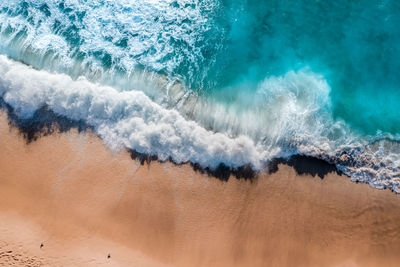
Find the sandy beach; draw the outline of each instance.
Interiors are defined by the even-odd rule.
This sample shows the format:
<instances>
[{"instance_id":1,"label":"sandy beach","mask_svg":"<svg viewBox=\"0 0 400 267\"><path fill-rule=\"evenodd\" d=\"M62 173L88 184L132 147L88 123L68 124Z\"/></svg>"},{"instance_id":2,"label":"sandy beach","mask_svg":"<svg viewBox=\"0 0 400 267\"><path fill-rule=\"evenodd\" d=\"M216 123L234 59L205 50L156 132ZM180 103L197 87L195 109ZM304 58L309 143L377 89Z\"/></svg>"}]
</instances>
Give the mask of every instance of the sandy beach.
<instances>
[{"instance_id":1,"label":"sandy beach","mask_svg":"<svg viewBox=\"0 0 400 267\"><path fill-rule=\"evenodd\" d=\"M28 144L16 127L11 127L4 112L0 119L0 266L400 266L400 196L388 190L376 190L365 184L352 183L348 177L330 173L322 179L308 175L298 175L293 168L282 164L274 174L261 174L252 181L232 177L226 182L195 171L188 165L177 166L171 163L152 162L141 165L138 161L132 160L128 152L114 152L107 149L99 138L89 132L81 133L73 131L44 136Z\"/></svg>"}]
</instances>

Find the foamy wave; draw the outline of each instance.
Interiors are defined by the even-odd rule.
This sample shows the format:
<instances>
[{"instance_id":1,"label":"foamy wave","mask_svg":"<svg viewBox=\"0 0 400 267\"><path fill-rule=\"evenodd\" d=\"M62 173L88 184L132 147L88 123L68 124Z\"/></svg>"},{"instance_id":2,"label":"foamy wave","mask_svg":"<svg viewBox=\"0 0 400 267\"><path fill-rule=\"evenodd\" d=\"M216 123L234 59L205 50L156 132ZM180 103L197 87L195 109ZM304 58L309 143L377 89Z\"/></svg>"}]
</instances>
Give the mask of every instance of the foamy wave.
<instances>
[{"instance_id":1,"label":"foamy wave","mask_svg":"<svg viewBox=\"0 0 400 267\"><path fill-rule=\"evenodd\" d=\"M111 87L93 83L84 78L73 80L70 76L63 74L52 74L42 70L36 70L24 64L11 60L4 56L0 56L0 95L12 107L20 118L30 118L34 112L45 105L57 114L76 120L82 120L92 127L111 149L129 148L141 153L157 156L161 160L170 159L177 163L192 162L214 170L222 163L233 169L249 165L255 170L263 169L271 159L278 157L287 157L294 154L303 154L326 160L337 165L339 169L350 176L352 180L366 182L377 188L389 188L396 192L400 192L400 146L395 136L365 137L352 133L343 122L333 120L329 103L329 87L322 77L309 71L297 72L290 72L281 77L269 77L259 84L257 94L250 98L238 97L239 102L229 107L224 106L218 102L184 93L173 86L165 94L166 99L170 99L180 111L166 108L154 102L141 91L119 91ZM251 108L239 109L247 101L253 101ZM210 131L201 125L209 125Z\"/></svg>"},{"instance_id":2,"label":"foamy wave","mask_svg":"<svg viewBox=\"0 0 400 267\"><path fill-rule=\"evenodd\" d=\"M20 117L29 118L39 108L46 105L56 113L75 120L83 120L94 128L110 147L117 149L123 147L131 148L138 152L158 156L162 161L171 158L176 164L190 161L206 167L216 168L221 162L232 168L236 168L248 164L257 169L262 167L266 160L277 155L279 151L265 151L246 136L240 136L236 138L230 138L223 134L207 131L194 122L185 120L177 111L167 110L152 101L143 93L139 91L120 92L110 87L98 85L89 82L84 78L74 81L68 76L60 74L50 74L44 71L35 70L23 64L12 61L0 55L0 70L1 94L4 100L14 108Z\"/></svg>"},{"instance_id":3,"label":"foamy wave","mask_svg":"<svg viewBox=\"0 0 400 267\"><path fill-rule=\"evenodd\" d=\"M225 68L227 63L217 56L232 39L243 47L241 31L245 31L252 22L241 21L237 15L218 17L218 12L223 11L224 2L213 0L62 1L35 0L31 1L0 1L0 53L8 55L16 61L0 56L0 92L3 99L12 106L21 118L28 118L39 108L46 105L54 112L72 119L86 121L113 148L126 147L145 154L155 155L162 160L170 158L177 163L190 161L212 169L222 163L234 169L248 164L256 170L263 168L271 158L300 154L313 156L335 164L355 181L367 182L378 188L389 188L400 193L400 161L399 136L376 135L364 136L351 129L342 121L333 118L331 107L330 88L324 77L306 68L299 71L290 71L280 76L268 76L262 81L263 68L257 69L257 79L242 79L232 72L234 82L222 83L214 89L214 78L226 72L214 74L215 66ZM240 34L230 40L228 35L239 32L229 30L229 25L239 27ZM245 58L237 64L246 68L247 49L245 53L238 56ZM236 21L224 26L223 19ZM273 46L273 50L282 57L281 50Z\"/></svg>"},{"instance_id":4,"label":"foamy wave","mask_svg":"<svg viewBox=\"0 0 400 267\"><path fill-rule=\"evenodd\" d=\"M204 42L205 38L213 38L205 33L211 30L210 17L219 2L211 0L201 1L196 0L118 1L65 1L61 2L44 0L26 2L16 1L0 2L0 33L6 54L41 69L61 71L72 76L78 76L84 73L86 77L96 81L101 79L104 84L114 75L105 77L103 73L108 72L114 74L121 73L129 75L141 68L147 68L155 71L178 74L183 73L193 81L195 75L201 75L206 60L203 56ZM209 51L216 45L210 46Z\"/></svg>"},{"instance_id":5,"label":"foamy wave","mask_svg":"<svg viewBox=\"0 0 400 267\"><path fill-rule=\"evenodd\" d=\"M119 91L113 88L92 83L82 77L74 81L68 75L56 74L35 70L23 64L2 57L2 94L5 101L15 108L20 117L29 118L39 108L46 105L56 113L75 120L82 120L95 127L96 132L112 147L127 147L142 153L158 156L162 160L170 158L178 163L190 161L206 167L214 168L222 163L233 168L249 164L255 169L265 168L265 163L275 157L284 157L301 152L302 145L310 149L316 147L325 154L332 150L337 143L344 143L340 138L330 139L328 135L341 127L332 122L329 105L329 87L322 77L309 72L290 72L281 77L270 77L261 83L255 95L238 97L236 102L228 107L209 98L203 98L192 93L183 93L183 89L176 84L170 87L165 87L165 82L162 77L153 78L153 86L158 80L161 85L159 90L160 98L167 99L166 108L172 103L176 110L167 109L151 100L141 91ZM253 103L250 107L243 102ZM346 136L342 132L339 137Z\"/></svg>"}]
</instances>

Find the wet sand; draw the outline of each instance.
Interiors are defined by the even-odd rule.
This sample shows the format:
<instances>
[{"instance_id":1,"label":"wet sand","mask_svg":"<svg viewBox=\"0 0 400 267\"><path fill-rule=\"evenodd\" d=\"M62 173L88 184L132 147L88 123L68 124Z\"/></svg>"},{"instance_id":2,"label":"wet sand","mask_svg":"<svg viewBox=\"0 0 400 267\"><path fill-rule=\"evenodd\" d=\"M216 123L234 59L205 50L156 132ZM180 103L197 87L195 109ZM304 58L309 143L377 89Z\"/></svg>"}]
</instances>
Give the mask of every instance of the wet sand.
<instances>
[{"instance_id":1,"label":"wet sand","mask_svg":"<svg viewBox=\"0 0 400 267\"><path fill-rule=\"evenodd\" d=\"M293 168L279 164L279 170L272 174L261 174L253 181L231 178L225 182L195 171L188 165L177 166L171 163L154 162L142 165L137 161L132 160L128 152L113 152L108 150L99 138L89 133L78 133L74 131L46 136L28 144L15 127L9 127L5 114L1 114L0 122L0 266L233 266L400 266L400 196L389 191L374 189L365 184L352 183L349 178L332 173L322 179L308 175L298 175Z\"/></svg>"}]
</instances>

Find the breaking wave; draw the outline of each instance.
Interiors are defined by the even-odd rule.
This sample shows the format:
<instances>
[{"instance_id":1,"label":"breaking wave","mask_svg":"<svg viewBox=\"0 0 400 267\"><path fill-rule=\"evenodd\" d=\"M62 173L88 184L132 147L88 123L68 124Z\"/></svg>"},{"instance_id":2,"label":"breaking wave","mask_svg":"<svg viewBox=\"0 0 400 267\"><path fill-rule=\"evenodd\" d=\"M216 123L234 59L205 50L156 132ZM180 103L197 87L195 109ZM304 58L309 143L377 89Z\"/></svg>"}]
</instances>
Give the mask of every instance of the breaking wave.
<instances>
[{"instance_id":1,"label":"breaking wave","mask_svg":"<svg viewBox=\"0 0 400 267\"><path fill-rule=\"evenodd\" d=\"M300 154L319 158L334 164L354 181L366 182L377 188L389 188L400 193L400 148L398 135L380 131L371 134L355 129L346 121L335 114L337 108L332 97L338 84L326 70L314 62L290 65L301 57L296 55L308 49L279 51L284 59L297 54L284 65L274 54L255 55L239 41L246 37L246 27L256 24L254 19L242 17L247 7L235 1L227 3L214 0L198 1L194 0L110 1L10 1L0 3L0 64L0 97L11 106L20 118L28 119L44 105L57 114L71 119L85 121L113 149L128 148L144 154L157 156L161 160L171 160L177 163L192 162L213 170L222 164L234 169L249 165L254 170L262 170L273 159ZM256 27L264 36L252 38L249 43L260 43L269 51L277 51L282 40L277 40L273 47L266 47L273 38L268 35L272 30L267 22ZM270 19L271 13L264 18L256 8L248 8L257 20Z\"/></svg>"}]
</instances>

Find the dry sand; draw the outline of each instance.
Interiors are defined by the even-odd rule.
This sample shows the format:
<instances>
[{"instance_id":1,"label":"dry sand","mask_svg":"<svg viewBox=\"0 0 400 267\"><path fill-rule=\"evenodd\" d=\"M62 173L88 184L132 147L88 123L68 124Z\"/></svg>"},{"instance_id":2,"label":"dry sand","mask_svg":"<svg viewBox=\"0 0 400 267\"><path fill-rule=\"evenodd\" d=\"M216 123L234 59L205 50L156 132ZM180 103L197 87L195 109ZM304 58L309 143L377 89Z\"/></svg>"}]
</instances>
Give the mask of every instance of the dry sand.
<instances>
[{"instance_id":1,"label":"dry sand","mask_svg":"<svg viewBox=\"0 0 400 267\"><path fill-rule=\"evenodd\" d=\"M108 150L97 137L89 133L81 134L73 132L42 137L28 145L16 128L8 127L6 116L2 113L0 122L0 266L259 266L400 266L400 196L386 190L374 189L365 184L353 184L348 177L329 174L323 180L305 175L299 176L288 166L280 165L279 171L273 174L263 174L251 182L232 178L225 182L194 171L189 165L177 166L170 163L154 163L142 165L132 160L127 152L114 153Z\"/></svg>"}]
</instances>

